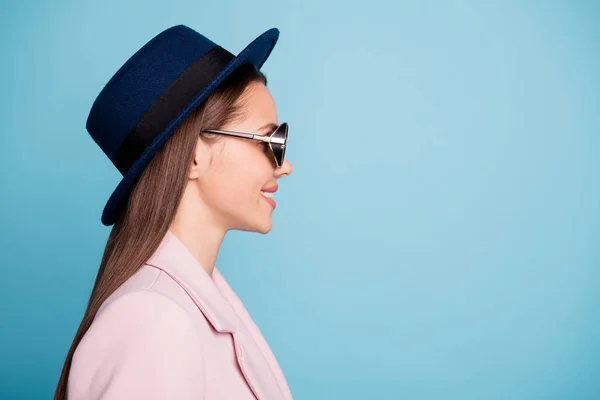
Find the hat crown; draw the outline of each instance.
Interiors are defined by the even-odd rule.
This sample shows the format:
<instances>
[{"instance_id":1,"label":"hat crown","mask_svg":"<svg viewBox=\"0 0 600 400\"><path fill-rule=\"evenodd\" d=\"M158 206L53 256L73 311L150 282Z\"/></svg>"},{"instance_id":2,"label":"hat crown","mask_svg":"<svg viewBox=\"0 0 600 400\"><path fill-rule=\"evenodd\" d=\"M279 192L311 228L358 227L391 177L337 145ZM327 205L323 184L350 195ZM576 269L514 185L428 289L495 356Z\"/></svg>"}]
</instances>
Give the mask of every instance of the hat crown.
<instances>
[{"instance_id":1,"label":"hat crown","mask_svg":"<svg viewBox=\"0 0 600 400\"><path fill-rule=\"evenodd\" d=\"M218 46L211 40L184 25L177 25L161 32L149 41L129 58L107 83L94 102L87 120L86 128L93 139L113 163L118 150L126 138L144 114L171 85L198 59Z\"/></svg>"}]
</instances>

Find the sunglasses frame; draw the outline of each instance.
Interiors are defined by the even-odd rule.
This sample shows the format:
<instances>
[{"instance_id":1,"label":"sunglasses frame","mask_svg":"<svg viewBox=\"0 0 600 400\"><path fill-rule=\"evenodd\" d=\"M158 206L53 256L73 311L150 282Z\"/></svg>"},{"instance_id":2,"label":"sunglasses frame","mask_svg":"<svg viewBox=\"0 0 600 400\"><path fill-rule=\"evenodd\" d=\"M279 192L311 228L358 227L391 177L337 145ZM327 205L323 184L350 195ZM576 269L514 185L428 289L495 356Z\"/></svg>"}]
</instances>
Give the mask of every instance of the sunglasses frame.
<instances>
[{"instance_id":1,"label":"sunglasses frame","mask_svg":"<svg viewBox=\"0 0 600 400\"><path fill-rule=\"evenodd\" d=\"M281 167L285 159L285 154L288 131L288 123L282 123L274 129L272 133L268 135L261 135L250 133L232 131L213 129L203 130L202 132L225 135L233 137L243 138L268 143L270 151L277 166L277 167ZM273 144L279 145L281 148L281 162L279 161L273 148ZM283 128L283 138L273 136Z\"/></svg>"}]
</instances>

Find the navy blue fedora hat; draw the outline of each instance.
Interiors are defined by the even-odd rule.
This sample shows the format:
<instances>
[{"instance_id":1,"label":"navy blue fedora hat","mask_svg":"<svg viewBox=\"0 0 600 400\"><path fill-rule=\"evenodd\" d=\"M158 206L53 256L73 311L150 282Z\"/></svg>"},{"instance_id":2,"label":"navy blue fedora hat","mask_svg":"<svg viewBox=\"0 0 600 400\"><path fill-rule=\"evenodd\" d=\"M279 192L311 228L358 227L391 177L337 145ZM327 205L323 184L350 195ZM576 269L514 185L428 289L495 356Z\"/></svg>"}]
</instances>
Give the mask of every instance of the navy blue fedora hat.
<instances>
[{"instance_id":1,"label":"navy blue fedora hat","mask_svg":"<svg viewBox=\"0 0 600 400\"><path fill-rule=\"evenodd\" d=\"M143 171L155 154L176 129L235 69L243 64L251 64L260 69L269 56L279 38L279 30L272 28L256 38L236 56L199 33L184 25L177 25L162 31L132 55L112 77L100 92L93 104L86 123L86 129L94 140L121 173L123 177L109 198L104 208L101 219L102 223L107 226L114 224L125 207L132 189Z\"/></svg>"}]
</instances>

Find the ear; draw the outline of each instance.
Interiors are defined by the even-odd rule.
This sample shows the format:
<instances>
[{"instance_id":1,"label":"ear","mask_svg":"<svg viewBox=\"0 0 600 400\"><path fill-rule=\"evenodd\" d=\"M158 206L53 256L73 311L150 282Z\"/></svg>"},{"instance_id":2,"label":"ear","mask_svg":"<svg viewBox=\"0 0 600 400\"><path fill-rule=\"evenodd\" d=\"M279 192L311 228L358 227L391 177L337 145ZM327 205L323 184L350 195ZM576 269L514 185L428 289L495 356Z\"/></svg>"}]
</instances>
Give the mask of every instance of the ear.
<instances>
[{"instance_id":1,"label":"ear","mask_svg":"<svg viewBox=\"0 0 600 400\"><path fill-rule=\"evenodd\" d=\"M207 170L211 163L212 157L212 153L209 145L205 141L200 138L197 139L196 145L193 152L189 171L188 175L188 179L197 179L205 175L206 170Z\"/></svg>"}]
</instances>

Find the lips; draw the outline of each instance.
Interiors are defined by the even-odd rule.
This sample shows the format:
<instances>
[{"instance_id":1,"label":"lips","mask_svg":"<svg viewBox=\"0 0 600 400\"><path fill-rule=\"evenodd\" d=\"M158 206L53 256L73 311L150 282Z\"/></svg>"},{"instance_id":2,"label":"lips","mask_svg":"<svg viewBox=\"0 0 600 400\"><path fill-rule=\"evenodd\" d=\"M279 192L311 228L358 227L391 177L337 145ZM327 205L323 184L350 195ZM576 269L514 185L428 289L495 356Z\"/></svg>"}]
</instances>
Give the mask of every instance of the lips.
<instances>
[{"instance_id":1,"label":"lips","mask_svg":"<svg viewBox=\"0 0 600 400\"><path fill-rule=\"evenodd\" d=\"M266 188L264 188L260 191L264 192L273 193L277 191L278 190L278 186L276 183L276 185Z\"/></svg>"},{"instance_id":2,"label":"lips","mask_svg":"<svg viewBox=\"0 0 600 400\"><path fill-rule=\"evenodd\" d=\"M263 199L269 203L273 208L274 209L276 208L276 204L273 198L274 193L278 190L278 185L275 185L267 188L263 188L260 193Z\"/></svg>"}]
</instances>

